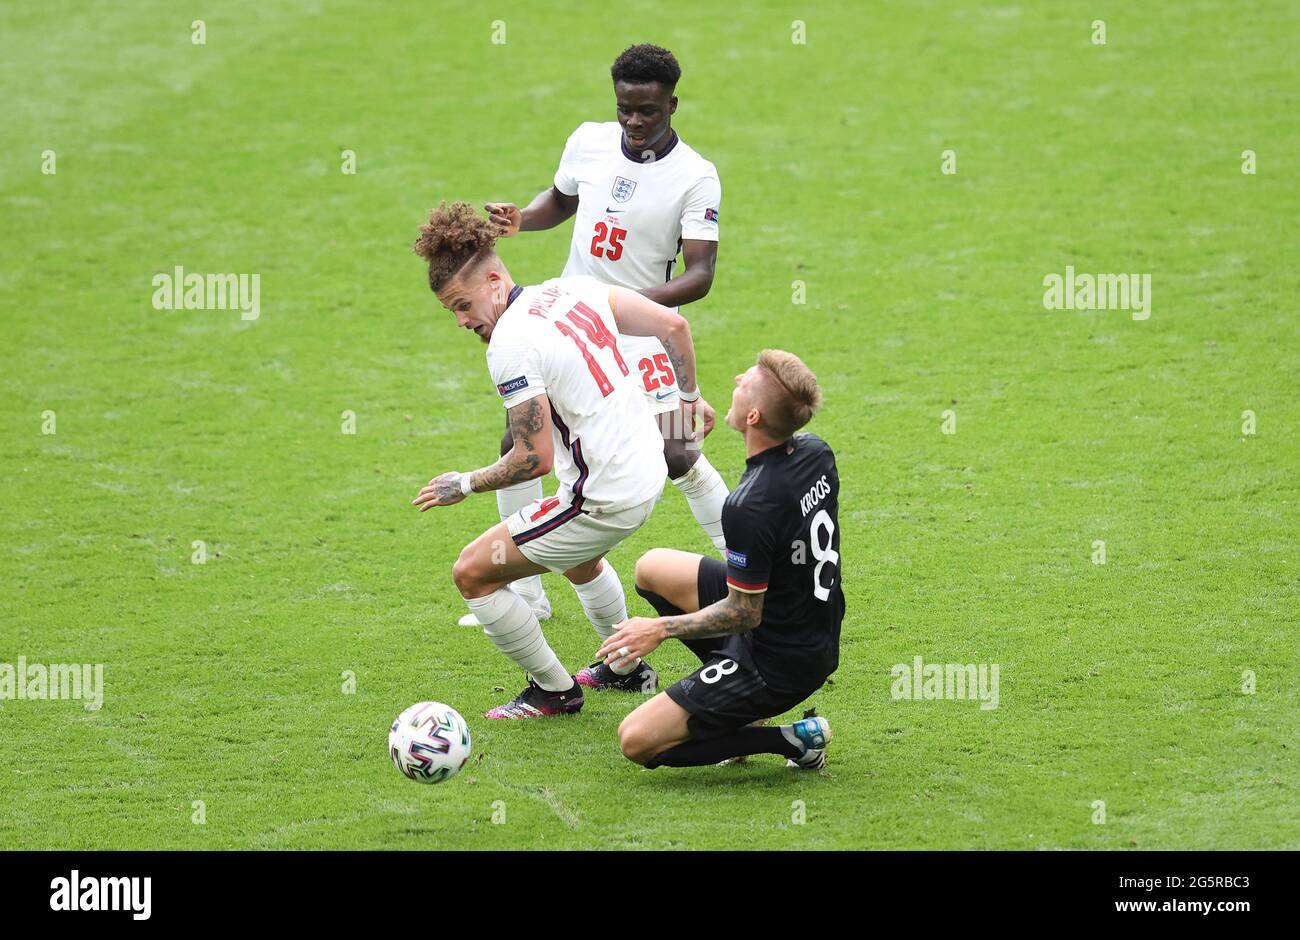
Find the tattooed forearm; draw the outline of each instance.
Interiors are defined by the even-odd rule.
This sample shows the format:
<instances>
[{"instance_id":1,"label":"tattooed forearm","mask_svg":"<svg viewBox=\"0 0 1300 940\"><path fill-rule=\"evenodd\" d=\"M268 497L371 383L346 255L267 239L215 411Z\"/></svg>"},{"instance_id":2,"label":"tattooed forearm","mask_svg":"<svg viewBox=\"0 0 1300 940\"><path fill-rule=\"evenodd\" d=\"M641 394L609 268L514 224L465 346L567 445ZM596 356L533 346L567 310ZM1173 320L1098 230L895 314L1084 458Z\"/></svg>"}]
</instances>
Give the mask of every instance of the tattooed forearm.
<instances>
[{"instance_id":1,"label":"tattooed forearm","mask_svg":"<svg viewBox=\"0 0 1300 940\"><path fill-rule=\"evenodd\" d=\"M677 376L679 387L689 391L696 389L696 380L693 355L688 361L685 351L691 349L689 329L687 326L681 333L662 338L661 341Z\"/></svg>"},{"instance_id":2,"label":"tattooed forearm","mask_svg":"<svg viewBox=\"0 0 1300 940\"><path fill-rule=\"evenodd\" d=\"M542 398L533 398L508 411L508 424L513 442L512 449L491 466L477 470L471 476L471 489L475 492L494 490L539 477L545 473L542 457L538 452L532 438L544 430L546 426L546 414L543 409Z\"/></svg>"},{"instance_id":3,"label":"tattooed forearm","mask_svg":"<svg viewBox=\"0 0 1300 940\"><path fill-rule=\"evenodd\" d=\"M473 472L471 476L471 488L474 493L495 490L541 476L538 471L541 465L541 458L535 453L519 454L520 444L516 444L515 448L492 465Z\"/></svg>"},{"instance_id":4,"label":"tattooed forearm","mask_svg":"<svg viewBox=\"0 0 1300 940\"><path fill-rule=\"evenodd\" d=\"M665 618L662 622L666 636L689 639L746 632L757 627L761 620L764 593L749 594L731 589L727 598L691 614Z\"/></svg>"}]
</instances>

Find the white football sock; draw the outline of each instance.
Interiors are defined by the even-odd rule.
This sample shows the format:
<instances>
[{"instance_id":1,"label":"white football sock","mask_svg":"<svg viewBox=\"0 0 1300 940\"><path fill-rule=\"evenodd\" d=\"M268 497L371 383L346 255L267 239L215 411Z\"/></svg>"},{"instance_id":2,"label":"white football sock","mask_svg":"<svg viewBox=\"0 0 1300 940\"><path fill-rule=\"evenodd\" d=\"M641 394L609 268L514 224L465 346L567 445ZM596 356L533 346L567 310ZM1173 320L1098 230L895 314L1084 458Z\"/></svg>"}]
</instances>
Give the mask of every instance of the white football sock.
<instances>
[{"instance_id":1,"label":"white football sock","mask_svg":"<svg viewBox=\"0 0 1300 940\"><path fill-rule=\"evenodd\" d=\"M684 476L670 481L685 495L693 516L720 552L726 547L722 524L722 512L724 503L729 491L725 483L705 455L700 454L696 462Z\"/></svg>"},{"instance_id":2,"label":"white football sock","mask_svg":"<svg viewBox=\"0 0 1300 940\"><path fill-rule=\"evenodd\" d=\"M616 632L616 626L627 619L626 599L621 581L609 561L604 559L599 575L585 584L573 584L585 614L601 638L608 638ZM617 674L626 675L635 670L640 661L639 657L621 670L610 666Z\"/></svg>"},{"instance_id":3,"label":"white football sock","mask_svg":"<svg viewBox=\"0 0 1300 940\"><path fill-rule=\"evenodd\" d=\"M543 498L542 480L538 478L496 490L496 495L500 520L503 521L533 501ZM511 587L531 608L540 606L544 598L544 590L540 576L534 575L513 582Z\"/></svg>"},{"instance_id":4,"label":"white football sock","mask_svg":"<svg viewBox=\"0 0 1300 940\"><path fill-rule=\"evenodd\" d=\"M566 691L574 685L570 674L560 662L545 639L537 619L526 602L511 590L507 588L498 590L484 597L467 599L467 605L483 627L483 631L500 651L533 677L539 686L549 691Z\"/></svg>"}]
</instances>

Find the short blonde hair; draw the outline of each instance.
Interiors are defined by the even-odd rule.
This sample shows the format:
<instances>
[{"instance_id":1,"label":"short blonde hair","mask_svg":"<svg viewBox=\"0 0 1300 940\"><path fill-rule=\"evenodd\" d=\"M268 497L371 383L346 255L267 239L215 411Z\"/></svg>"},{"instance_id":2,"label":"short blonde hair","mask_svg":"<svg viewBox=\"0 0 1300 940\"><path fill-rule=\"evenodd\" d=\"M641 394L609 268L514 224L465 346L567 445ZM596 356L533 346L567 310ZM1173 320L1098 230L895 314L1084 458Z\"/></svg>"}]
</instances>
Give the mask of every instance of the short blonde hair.
<instances>
[{"instance_id":1,"label":"short blonde hair","mask_svg":"<svg viewBox=\"0 0 1300 940\"><path fill-rule=\"evenodd\" d=\"M782 439L788 438L808 423L824 402L815 374L795 355L784 350L764 349L758 356L757 363L766 380L768 394L764 394L760 409L766 429L772 436Z\"/></svg>"}]
</instances>

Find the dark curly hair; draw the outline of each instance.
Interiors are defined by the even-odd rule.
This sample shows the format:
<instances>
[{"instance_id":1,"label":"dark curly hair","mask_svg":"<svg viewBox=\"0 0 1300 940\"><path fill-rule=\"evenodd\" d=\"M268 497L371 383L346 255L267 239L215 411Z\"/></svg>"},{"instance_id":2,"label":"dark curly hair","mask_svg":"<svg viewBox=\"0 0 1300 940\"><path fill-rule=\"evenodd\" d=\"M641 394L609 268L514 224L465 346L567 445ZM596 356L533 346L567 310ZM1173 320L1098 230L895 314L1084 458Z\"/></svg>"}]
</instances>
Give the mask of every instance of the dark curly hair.
<instances>
[{"instance_id":1,"label":"dark curly hair","mask_svg":"<svg viewBox=\"0 0 1300 940\"><path fill-rule=\"evenodd\" d=\"M614 62L611 68L611 76L614 82L624 82L632 84L660 83L670 91L674 89L681 75L681 69L674 55L668 50L654 44L638 44L625 49Z\"/></svg>"},{"instance_id":2,"label":"dark curly hair","mask_svg":"<svg viewBox=\"0 0 1300 940\"><path fill-rule=\"evenodd\" d=\"M493 252L499 229L487 219L479 215L471 204L462 201L448 205L445 201L430 212L428 221L419 227L420 233L413 246L413 252L428 262L429 287L436 293L458 272L470 262L484 259Z\"/></svg>"}]
</instances>

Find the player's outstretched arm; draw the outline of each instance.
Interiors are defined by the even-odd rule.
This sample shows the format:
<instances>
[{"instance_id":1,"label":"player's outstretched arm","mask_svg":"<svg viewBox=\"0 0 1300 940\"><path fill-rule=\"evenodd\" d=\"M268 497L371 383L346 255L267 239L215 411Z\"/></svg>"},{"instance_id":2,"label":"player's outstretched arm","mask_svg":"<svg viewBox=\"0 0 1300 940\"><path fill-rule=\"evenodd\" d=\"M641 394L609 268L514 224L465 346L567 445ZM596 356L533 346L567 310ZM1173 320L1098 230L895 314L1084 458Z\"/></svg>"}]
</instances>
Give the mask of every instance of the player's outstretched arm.
<instances>
[{"instance_id":1,"label":"player's outstretched arm","mask_svg":"<svg viewBox=\"0 0 1300 940\"><path fill-rule=\"evenodd\" d=\"M522 209L511 203L487 203L485 207L492 221L500 227L504 237L512 236L521 231L545 230L555 227L573 216L578 208L578 196L564 194L553 186L538 194L530 204Z\"/></svg>"},{"instance_id":2,"label":"player's outstretched arm","mask_svg":"<svg viewBox=\"0 0 1300 940\"><path fill-rule=\"evenodd\" d=\"M551 468L554 454L549 397L542 393L508 409L508 423L514 442L511 450L490 466L468 473L451 471L434 478L419 493L413 503L422 512L434 506L452 505L465 499L469 492L485 492L544 476Z\"/></svg>"},{"instance_id":3,"label":"player's outstretched arm","mask_svg":"<svg viewBox=\"0 0 1300 940\"><path fill-rule=\"evenodd\" d=\"M620 625L618 630L605 641L597 653L597 657L615 668L631 664L638 657L645 657L667 638L692 639L747 632L757 627L761 621L764 592L743 592L731 587L727 597L696 612L665 618L631 618Z\"/></svg>"},{"instance_id":4,"label":"player's outstretched arm","mask_svg":"<svg viewBox=\"0 0 1300 940\"><path fill-rule=\"evenodd\" d=\"M756 628L761 621L765 592L744 592L730 586L727 597L696 612L662 619L662 628L666 638L692 639L746 632Z\"/></svg>"},{"instance_id":5,"label":"player's outstretched arm","mask_svg":"<svg viewBox=\"0 0 1300 940\"><path fill-rule=\"evenodd\" d=\"M679 388L690 394L697 390L695 354L689 324L685 318L639 292L621 287L611 287L609 301L620 333L637 336L654 336L662 342L677 376Z\"/></svg>"},{"instance_id":6,"label":"player's outstretched arm","mask_svg":"<svg viewBox=\"0 0 1300 940\"><path fill-rule=\"evenodd\" d=\"M620 287L611 287L609 300L619 331L625 334L641 336L655 336L661 341L675 371L681 393L681 405L685 426L690 429L695 440L701 440L713 430L716 420L714 409L699 396L694 348L689 325L685 318L639 292ZM697 417L701 425L699 431L694 430Z\"/></svg>"}]
</instances>

